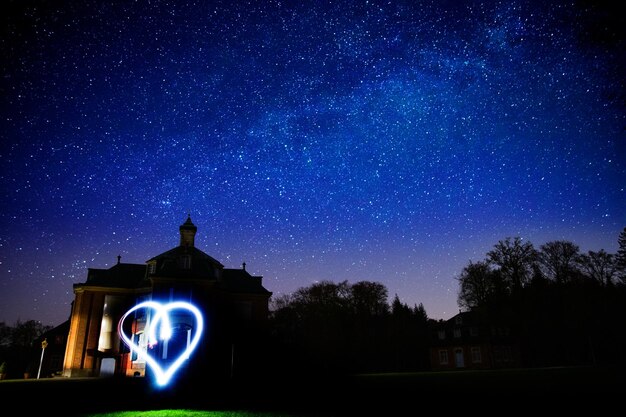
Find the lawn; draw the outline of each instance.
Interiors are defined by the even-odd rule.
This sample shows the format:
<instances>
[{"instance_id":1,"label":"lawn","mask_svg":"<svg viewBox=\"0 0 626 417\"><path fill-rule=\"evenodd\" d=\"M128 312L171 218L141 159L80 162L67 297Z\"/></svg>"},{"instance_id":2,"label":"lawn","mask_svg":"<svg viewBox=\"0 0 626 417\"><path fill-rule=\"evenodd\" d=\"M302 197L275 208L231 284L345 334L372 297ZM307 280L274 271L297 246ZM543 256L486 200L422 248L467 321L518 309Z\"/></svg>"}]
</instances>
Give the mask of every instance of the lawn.
<instances>
[{"instance_id":1,"label":"lawn","mask_svg":"<svg viewBox=\"0 0 626 417\"><path fill-rule=\"evenodd\" d=\"M237 411L210 411L181 409L164 409L166 410L143 411L124 411L104 413L83 414L84 417L294 417L290 414L263 412Z\"/></svg>"},{"instance_id":2,"label":"lawn","mask_svg":"<svg viewBox=\"0 0 626 417\"><path fill-rule=\"evenodd\" d=\"M6 409L20 410L25 415L55 415L83 417L322 417L368 416L385 417L420 415L430 415L434 407L446 414L479 411L501 415L524 412L532 414L552 411L561 416L567 410L574 412L588 411L592 415L598 415L616 405L621 406L626 381L624 367L601 367L566 368L518 369L494 371L466 371L373 374L350 376L330 376L313 378L307 375L273 378L260 376L254 380L242 382L214 382L210 378L187 385L176 385L167 389L157 390L143 378L89 378L79 379L62 378L31 380L0 381L0 394Z\"/></svg>"}]
</instances>

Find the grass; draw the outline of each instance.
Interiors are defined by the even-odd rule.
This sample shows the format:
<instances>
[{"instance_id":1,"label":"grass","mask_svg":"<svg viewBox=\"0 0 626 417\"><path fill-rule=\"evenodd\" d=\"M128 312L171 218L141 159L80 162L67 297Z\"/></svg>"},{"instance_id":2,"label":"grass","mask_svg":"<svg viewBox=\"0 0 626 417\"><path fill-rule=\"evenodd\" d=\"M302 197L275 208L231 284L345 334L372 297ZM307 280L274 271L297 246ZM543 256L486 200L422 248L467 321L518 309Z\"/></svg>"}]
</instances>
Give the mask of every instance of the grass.
<instances>
[{"instance_id":1,"label":"grass","mask_svg":"<svg viewBox=\"0 0 626 417\"><path fill-rule=\"evenodd\" d=\"M164 409L166 410L142 411L124 411L104 413L85 414L81 417L292 417L292 415L288 414L265 412L235 411L210 411L183 409Z\"/></svg>"},{"instance_id":2,"label":"grass","mask_svg":"<svg viewBox=\"0 0 626 417\"><path fill-rule=\"evenodd\" d=\"M526 410L531 414L539 410L554 410L557 415L564 415L564 407L576 412L586 409L592 411L590 415L602 415L601 410L622 401L626 378L626 368L620 367L573 367L553 368L370 374L347 377L332 376L315 378L305 375L271 379L261 376L256 380L243 383L222 384L203 381L162 391L154 389L142 379L103 379L97 378L0 381L0 396L9 408L21 407L30 415L57 415L52 410L63 410L65 416L88 417L361 417L367 416L389 417L424 414L433 405L444 406L448 415L454 412L467 413L470 409L487 407L497 413Z\"/></svg>"}]
</instances>

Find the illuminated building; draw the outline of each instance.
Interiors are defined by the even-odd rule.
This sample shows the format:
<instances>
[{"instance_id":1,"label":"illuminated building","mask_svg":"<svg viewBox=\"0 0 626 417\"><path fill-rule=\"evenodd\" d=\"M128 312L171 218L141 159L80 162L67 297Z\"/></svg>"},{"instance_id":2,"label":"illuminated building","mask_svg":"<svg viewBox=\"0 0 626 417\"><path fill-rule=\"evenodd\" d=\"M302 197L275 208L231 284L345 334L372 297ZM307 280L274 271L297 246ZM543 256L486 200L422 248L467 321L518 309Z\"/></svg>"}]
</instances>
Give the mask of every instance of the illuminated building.
<instances>
[{"instance_id":1,"label":"illuminated building","mask_svg":"<svg viewBox=\"0 0 626 417\"><path fill-rule=\"evenodd\" d=\"M180 227L180 245L150 259L144 264L129 264L120 262L108 269L89 268L86 282L74 285L74 300L70 320L70 326L62 374L67 377L113 375L146 376L146 361L121 341L117 326L124 314L138 304L150 300L160 302L182 301L192 303L203 313L204 330L198 347L185 365L187 374L192 373L232 376L233 372L243 372L254 367L255 353L259 352L267 322L270 292L262 286L262 277L250 275L245 268L245 262L241 269L228 269L215 259L195 247L196 227L189 217ZM178 311L173 323L172 340L154 348L154 355L166 363L184 352L197 321L183 311ZM148 307L134 311L123 323L129 338L138 346L147 346L146 324L153 313Z\"/></svg>"}]
</instances>

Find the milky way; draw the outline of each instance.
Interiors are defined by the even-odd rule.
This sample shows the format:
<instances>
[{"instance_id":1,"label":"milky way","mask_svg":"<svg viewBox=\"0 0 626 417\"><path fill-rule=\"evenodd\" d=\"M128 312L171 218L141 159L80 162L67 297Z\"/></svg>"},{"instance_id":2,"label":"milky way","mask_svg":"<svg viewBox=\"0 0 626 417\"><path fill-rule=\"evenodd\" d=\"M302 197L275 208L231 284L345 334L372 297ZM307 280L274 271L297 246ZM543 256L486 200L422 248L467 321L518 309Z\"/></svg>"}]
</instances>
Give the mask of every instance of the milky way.
<instances>
[{"instance_id":1,"label":"milky way","mask_svg":"<svg viewBox=\"0 0 626 417\"><path fill-rule=\"evenodd\" d=\"M253 2L94 1L76 2L12 1L2 5L0 201L0 321L37 319L56 326L69 316L73 283L84 282L88 268L109 268L120 254L123 262L140 263L178 244L178 229L189 213L199 230L195 245L232 269L245 261L249 272L264 276L264 286L278 296L319 280L378 281L411 306L422 302L431 318L448 318L458 311L456 277L469 260L481 260L498 240L517 235L538 246L550 240L567 239L588 250L616 251L618 234L626 225L626 155L623 100L624 22L616 7L602 2L431 1Z\"/></svg>"}]
</instances>

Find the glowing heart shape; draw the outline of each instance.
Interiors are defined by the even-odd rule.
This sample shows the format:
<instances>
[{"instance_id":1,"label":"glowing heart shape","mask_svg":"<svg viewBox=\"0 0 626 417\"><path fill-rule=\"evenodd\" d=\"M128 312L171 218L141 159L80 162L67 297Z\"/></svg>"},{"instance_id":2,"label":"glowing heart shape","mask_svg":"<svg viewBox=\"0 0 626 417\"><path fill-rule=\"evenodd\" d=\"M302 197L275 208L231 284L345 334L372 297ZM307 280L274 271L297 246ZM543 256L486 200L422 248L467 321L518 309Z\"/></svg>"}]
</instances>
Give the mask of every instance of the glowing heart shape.
<instances>
[{"instance_id":1,"label":"glowing heart shape","mask_svg":"<svg viewBox=\"0 0 626 417\"><path fill-rule=\"evenodd\" d=\"M123 315L118 324L118 332L124 343L136 352L138 356L145 360L147 365L151 368L155 375L157 384L161 386L166 385L176 372L189 357L198 344L203 330L203 318L200 310L193 305L189 303L181 301L171 302L164 304L154 301L147 301L139 304L130 309ZM140 308L146 308L155 311L154 315L143 331L148 335L148 345L158 344L158 340L166 341L170 339L172 335L172 330L170 317L169 313L173 310L185 310L192 313L195 318L196 324L193 337L188 344L186 348L174 361L169 367L164 370L154 357L148 353L146 348L138 345L131 340L123 331L123 324L126 318L132 313ZM159 338L157 340L156 333L157 328L160 328Z\"/></svg>"}]
</instances>

